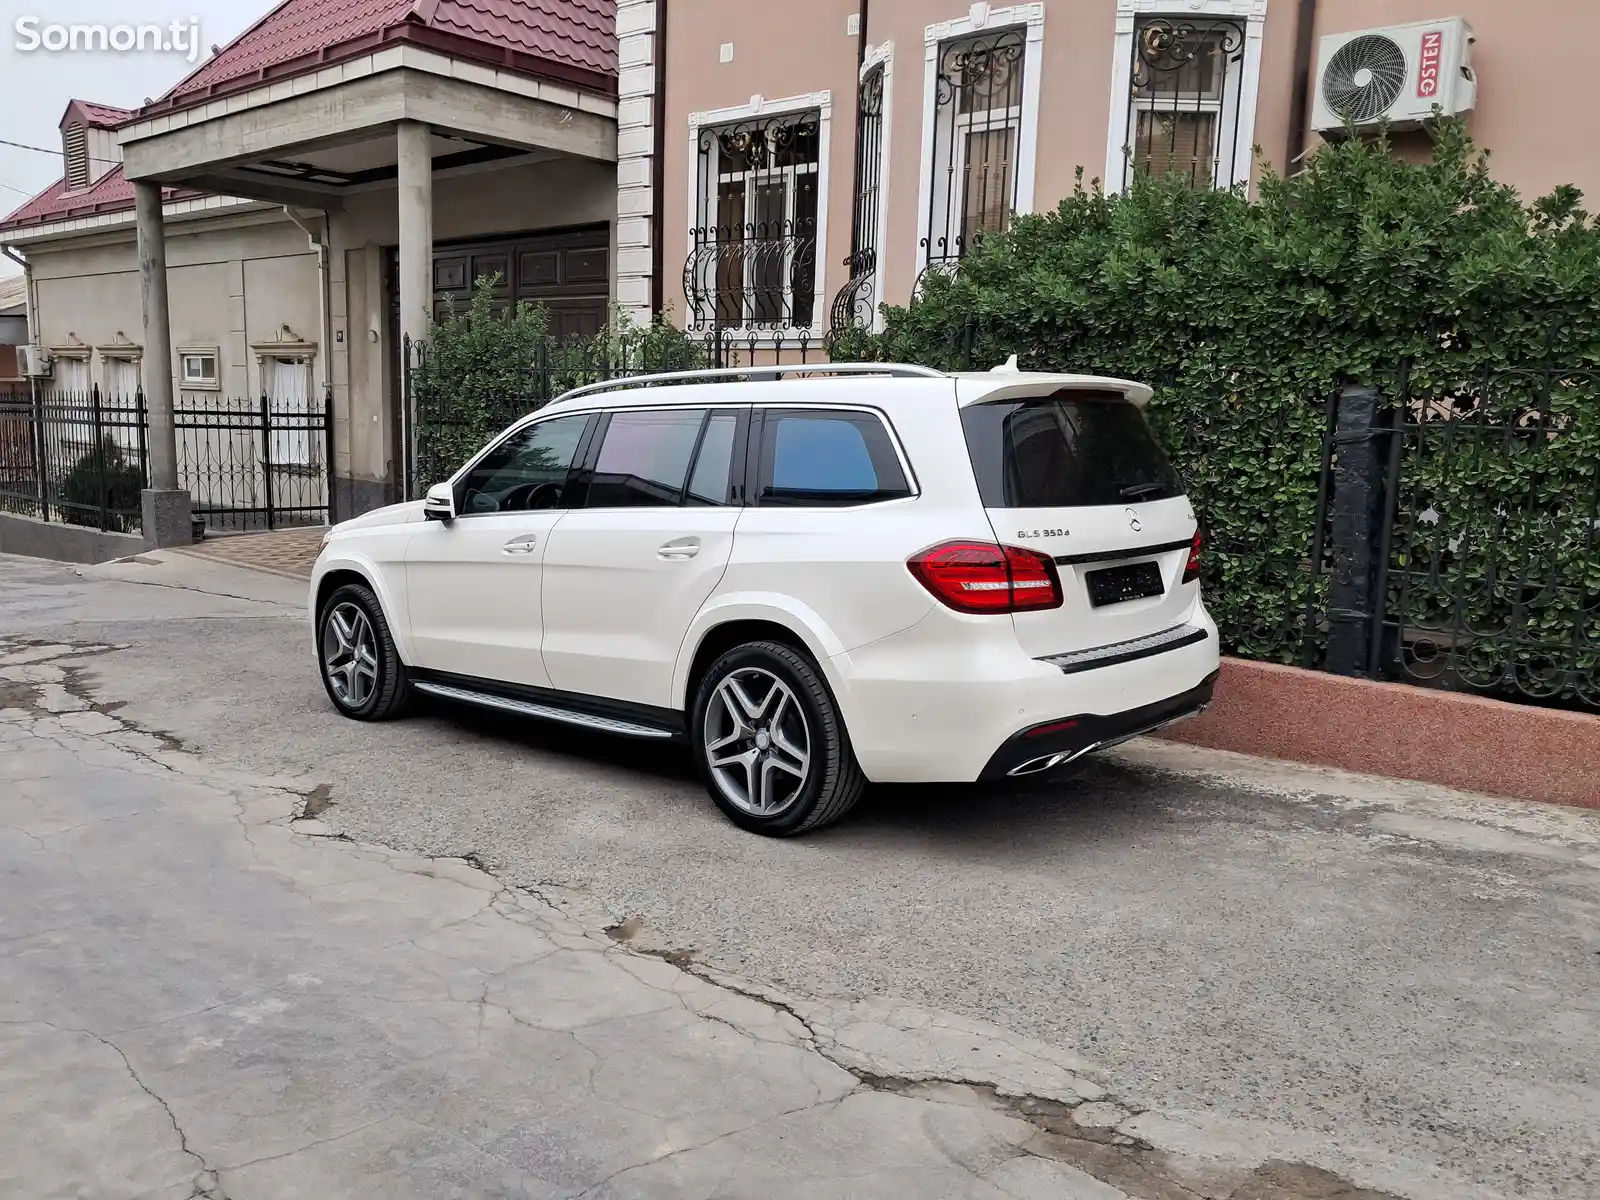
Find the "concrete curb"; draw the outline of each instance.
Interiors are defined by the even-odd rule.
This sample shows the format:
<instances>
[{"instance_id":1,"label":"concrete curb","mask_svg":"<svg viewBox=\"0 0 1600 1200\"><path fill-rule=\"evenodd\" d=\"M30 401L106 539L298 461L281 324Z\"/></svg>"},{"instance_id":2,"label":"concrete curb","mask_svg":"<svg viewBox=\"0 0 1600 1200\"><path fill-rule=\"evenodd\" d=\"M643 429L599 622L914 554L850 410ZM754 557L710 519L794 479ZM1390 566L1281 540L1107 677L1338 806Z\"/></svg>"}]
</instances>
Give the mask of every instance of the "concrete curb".
<instances>
[{"instance_id":1,"label":"concrete curb","mask_svg":"<svg viewBox=\"0 0 1600 1200\"><path fill-rule=\"evenodd\" d=\"M1600 717L1522 705L1401 684L1381 683L1268 664L1225 658L1214 708L1203 717L1170 728L1161 735L1169 740L1245 754L1437 784L1490 795L1600 809Z\"/></svg>"}]
</instances>

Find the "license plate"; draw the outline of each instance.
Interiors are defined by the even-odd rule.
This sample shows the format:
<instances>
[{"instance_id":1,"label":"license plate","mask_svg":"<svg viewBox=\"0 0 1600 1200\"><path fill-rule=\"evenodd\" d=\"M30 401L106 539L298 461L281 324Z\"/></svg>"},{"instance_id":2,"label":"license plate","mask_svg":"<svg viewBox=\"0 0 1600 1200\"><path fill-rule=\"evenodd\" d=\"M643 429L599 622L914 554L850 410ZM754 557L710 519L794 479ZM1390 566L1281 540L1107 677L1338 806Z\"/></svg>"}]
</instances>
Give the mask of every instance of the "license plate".
<instances>
[{"instance_id":1,"label":"license plate","mask_svg":"<svg viewBox=\"0 0 1600 1200\"><path fill-rule=\"evenodd\" d=\"M1101 607L1146 598L1162 596L1165 591L1158 563L1148 562L1090 572L1085 577L1092 606Z\"/></svg>"}]
</instances>

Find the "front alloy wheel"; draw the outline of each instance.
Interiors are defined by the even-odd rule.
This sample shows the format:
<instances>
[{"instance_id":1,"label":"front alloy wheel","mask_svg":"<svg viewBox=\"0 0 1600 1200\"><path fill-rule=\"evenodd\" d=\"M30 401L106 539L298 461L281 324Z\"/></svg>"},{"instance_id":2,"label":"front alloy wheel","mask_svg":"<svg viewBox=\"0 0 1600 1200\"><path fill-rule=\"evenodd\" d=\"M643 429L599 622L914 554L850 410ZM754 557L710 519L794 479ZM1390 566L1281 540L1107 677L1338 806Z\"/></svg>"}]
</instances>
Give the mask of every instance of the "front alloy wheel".
<instances>
[{"instance_id":1,"label":"front alloy wheel","mask_svg":"<svg viewBox=\"0 0 1600 1200\"><path fill-rule=\"evenodd\" d=\"M410 696L409 678L375 593L364 583L350 583L336 589L325 601L318 616L317 639L320 673L329 697L344 716L363 721L386 720L404 711Z\"/></svg>"},{"instance_id":2,"label":"front alloy wheel","mask_svg":"<svg viewBox=\"0 0 1600 1200\"><path fill-rule=\"evenodd\" d=\"M325 676L337 702L346 709L361 709L367 704L377 684L378 669L377 642L370 620L356 603L347 601L332 607L325 622L322 647Z\"/></svg>"}]
</instances>

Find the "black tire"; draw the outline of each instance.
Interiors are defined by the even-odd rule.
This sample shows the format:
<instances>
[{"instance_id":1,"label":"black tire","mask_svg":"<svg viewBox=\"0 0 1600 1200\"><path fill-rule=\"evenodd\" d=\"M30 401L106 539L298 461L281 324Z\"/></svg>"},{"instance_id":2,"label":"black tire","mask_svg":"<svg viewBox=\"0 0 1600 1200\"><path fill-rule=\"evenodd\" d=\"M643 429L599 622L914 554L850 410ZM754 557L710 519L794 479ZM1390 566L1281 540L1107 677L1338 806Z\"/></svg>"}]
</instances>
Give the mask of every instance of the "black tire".
<instances>
[{"instance_id":1,"label":"black tire","mask_svg":"<svg viewBox=\"0 0 1600 1200\"><path fill-rule=\"evenodd\" d=\"M691 750L707 789L723 814L740 827L765 836L786 837L811 832L840 819L856 805L867 783L850 745L848 734L836 703L819 669L808 656L785 644L765 641L740 645L721 656L704 675L696 691L689 729ZM720 686L732 675L752 669L775 677L788 688L806 724L809 751L807 775L781 812L769 816L748 811L729 799L715 779L708 750L707 714Z\"/></svg>"},{"instance_id":2,"label":"black tire","mask_svg":"<svg viewBox=\"0 0 1600 1200\"><path fill-rule=\"evenodd\" d=\"M376 595L364 584L345 584L330 594L319 611L317 625L317 651L319 674L331 701L342 716L361 721L379 721L391 719L401 714L413 697L407 670L397 651L393 637ZM358 695L354 703L341 693L329 664L330 625L335 613L347 614L351 607L359 609L369 624L374 643L375 677L366 693Z\"/></svg>"}]
</instances>

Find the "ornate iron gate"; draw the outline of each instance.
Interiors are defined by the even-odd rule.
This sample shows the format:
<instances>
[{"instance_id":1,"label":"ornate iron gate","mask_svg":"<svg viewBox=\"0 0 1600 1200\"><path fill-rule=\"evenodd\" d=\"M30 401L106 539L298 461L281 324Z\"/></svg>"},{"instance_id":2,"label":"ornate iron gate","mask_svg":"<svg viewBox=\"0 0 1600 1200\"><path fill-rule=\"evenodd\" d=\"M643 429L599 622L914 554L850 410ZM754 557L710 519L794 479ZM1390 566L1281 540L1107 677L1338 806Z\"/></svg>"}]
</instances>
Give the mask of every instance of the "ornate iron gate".
<instances>
[{"instance_id":1,"label":"ornate iron gate","mask_svg":"<svg viewBox=\"0 0 1600 1200\"><path fill-rule=\"evenodd\" d=\"M180 485L193 496L193 513L212 532L258 531L328 523L331 519L332 403L330 393L307 405L276 403L264 394L256 401L190 393L178 398L174 413Z\"/></svg>"}]
</instances>

